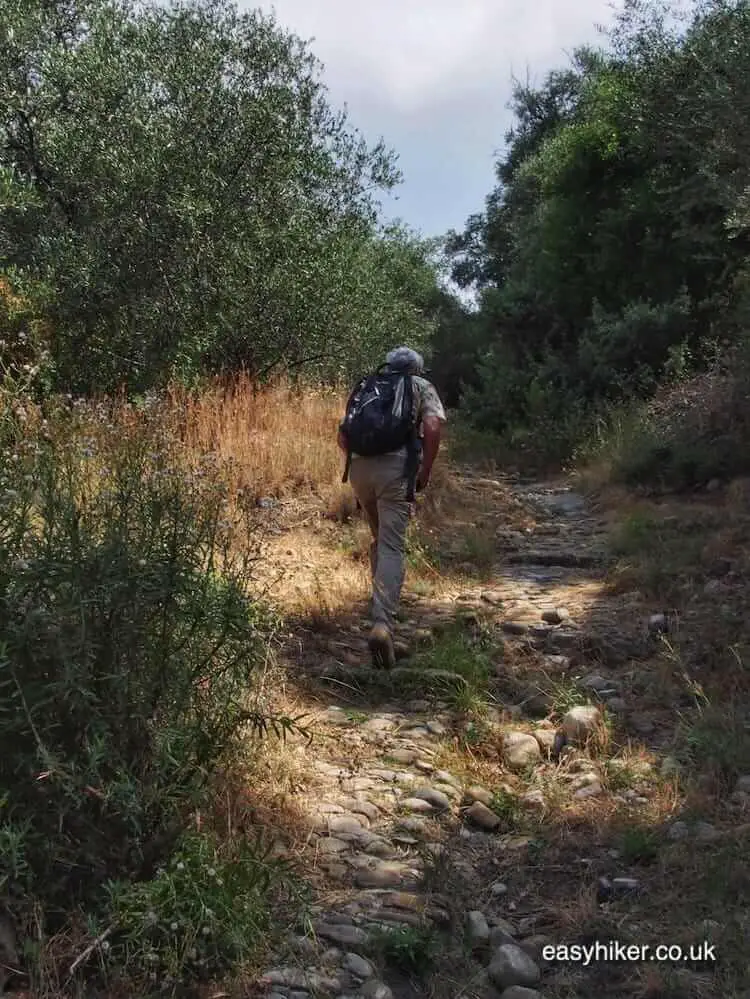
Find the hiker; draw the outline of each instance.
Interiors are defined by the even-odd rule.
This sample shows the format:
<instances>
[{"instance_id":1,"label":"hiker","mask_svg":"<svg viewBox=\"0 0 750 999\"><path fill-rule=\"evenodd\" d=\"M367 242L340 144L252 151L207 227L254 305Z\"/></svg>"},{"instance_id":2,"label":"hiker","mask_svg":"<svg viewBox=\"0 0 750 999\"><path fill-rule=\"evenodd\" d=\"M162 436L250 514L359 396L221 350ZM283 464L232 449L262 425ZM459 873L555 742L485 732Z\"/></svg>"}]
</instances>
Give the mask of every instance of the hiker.
<instances>
[{"instance_id":1,"label":"hiker","mask_svg":"<svg viewBox=\"0 0 750 999\"><path fill-rule=\"evenodd\" d=\"M370 552L372 583L371 613L373 625L368 642L375 666L389 668L395 664L393 629L405 573L405 536L416 494L428 486L441 438L441 426L447 417L435 387L424 376L424 361L420 354L407 347L400 347L387 354L385 365L356 385L349 399L344 420L339 428L338 443L347 456L343 482L350 480L356 497L367 518L373 537Z\"/></svg>"}]
</instances>

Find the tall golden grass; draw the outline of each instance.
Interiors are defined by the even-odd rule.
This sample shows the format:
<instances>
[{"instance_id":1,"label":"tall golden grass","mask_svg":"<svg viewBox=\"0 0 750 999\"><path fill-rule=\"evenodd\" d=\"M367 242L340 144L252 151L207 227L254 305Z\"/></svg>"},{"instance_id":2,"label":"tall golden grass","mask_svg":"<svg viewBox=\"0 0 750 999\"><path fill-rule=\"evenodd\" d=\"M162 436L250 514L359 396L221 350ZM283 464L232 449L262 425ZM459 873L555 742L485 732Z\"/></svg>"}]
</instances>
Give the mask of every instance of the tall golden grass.
<instances>
[{"instance_id":1,"label":"tall golden grass","mask_svg":"<svg viewBox=\"0 0 750 999\"><path fill-rule=\"evenodd\" d=\"M244 374L227 386L216 384L194 393L175 386L169 390L164 404L167 418L179 425L185 448L196 455L214 453L225 472L230 490L278 498L306 492L328 503L340 494L343 460L336 443L337 428L342 416L346 398L344 391L310 386L299 387L285 382L259 388Z\"/></svg>"}]
</instances>

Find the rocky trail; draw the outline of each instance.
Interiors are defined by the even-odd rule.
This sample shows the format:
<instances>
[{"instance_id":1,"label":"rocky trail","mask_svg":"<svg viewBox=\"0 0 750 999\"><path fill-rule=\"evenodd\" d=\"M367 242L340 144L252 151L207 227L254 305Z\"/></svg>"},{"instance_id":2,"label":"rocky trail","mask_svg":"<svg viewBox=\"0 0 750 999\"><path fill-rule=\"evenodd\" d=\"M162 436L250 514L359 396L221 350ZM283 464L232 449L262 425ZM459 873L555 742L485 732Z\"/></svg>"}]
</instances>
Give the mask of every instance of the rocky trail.
<instances>
[{"instance_id":1,"label":"rocky trail","mask_svg":"<svg viewBox=\"0 0 750 999\"><path fill-rule=\"evenodd\" d=\"M708 842L722 833L709 823L674 822L676 803L670 768L678 765L660 750L671 728L663 723L665 706L649 699L642 668L658 650L664 619L636 593L612 594L606 588L608 519L565 486L485 479L464 472L462 486L493 516L494 551L479 580L464 574L460 583L436 597L407 587L399 631L402 661L388 674L368 666L365 605L353 607L327 628L311 629L287 648L290 667L309 700L312 741L288 747L299 762L299 776L285 803L296 829L289 851L315 884L315 899L307 920L282 942L258 982L258 994L274 999L418 999L582 999L602 995L706 995L711 969L677 967L680 992L648 991L654 968L598 960L583 966L544 948L618 938L655 944L670 871L638 867L656 834L669 846Z\"/></svg>"}]
</instances>

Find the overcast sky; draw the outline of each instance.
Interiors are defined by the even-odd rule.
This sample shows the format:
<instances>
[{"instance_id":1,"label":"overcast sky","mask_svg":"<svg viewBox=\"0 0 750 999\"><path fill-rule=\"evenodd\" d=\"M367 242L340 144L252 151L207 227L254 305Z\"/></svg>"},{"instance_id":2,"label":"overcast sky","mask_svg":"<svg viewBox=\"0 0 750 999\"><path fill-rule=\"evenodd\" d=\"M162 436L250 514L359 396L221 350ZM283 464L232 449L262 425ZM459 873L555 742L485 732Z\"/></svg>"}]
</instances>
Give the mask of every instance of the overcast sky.
<instances>
[{"instance_id":1,"label":"overcast sky","mask_svg":"<svg viewBox=\"0 0 750 999\"><path fill-rule=\"evenodd\" d=\"M540 83L546 71L564 65L568 55L578 44L598 40L595 25L612 21L612 0L274 0L240 0L240 6L274 10L281 25L312 42L312 50L325 66L324 78L335 106L347 104L352 122L373 142L382 136L397 152L405 181L397 190L398 201L389 198L384 205L386 215L400 218L426 236L440 235L451 228L461 229L469 214L480 210L494 182L493 161L510 121L507 105L513 75Z\"/></svg>"}]
</instances>

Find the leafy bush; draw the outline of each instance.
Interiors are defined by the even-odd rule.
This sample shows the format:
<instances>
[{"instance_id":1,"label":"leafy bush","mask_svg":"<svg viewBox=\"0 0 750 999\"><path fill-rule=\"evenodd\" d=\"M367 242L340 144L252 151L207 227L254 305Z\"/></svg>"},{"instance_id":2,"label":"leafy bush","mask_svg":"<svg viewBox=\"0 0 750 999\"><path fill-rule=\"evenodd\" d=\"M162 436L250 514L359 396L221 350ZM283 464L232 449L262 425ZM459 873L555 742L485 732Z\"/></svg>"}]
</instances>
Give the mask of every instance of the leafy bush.
<instances>
[{"instance_id":1,"label":"leafy bush","mask_svg":"<svg viewBox=\"0 0 750 999\"><path fill-rule=\"evenodd\" d=\"M206 372L248 370L256 374L308 368L331 377L374 363L395 331L418 342L431 328L422 313L424 299L436 291L435 273L422 242L397 226L378 226L378 195L390 191L400 178L393 155L380 142L372 147L328 101L319 65L306 44L259 10L241 11L233 0L190 0L184 3L78 0L74 3L0 4L5 33L0 56L3 101L0 118L0 259L56 290L46 314L54 321L53 353L57 389L85 393L128 387L135 392L163 386L172 376L191 381Z\"/></svg>"},{"instance_id":2,"label":"leafy bush","mask_svg":"<svg viewBox=\"0 0 750 999\"><path fill-rule=\"evenodd\" d=\"M750 406L748 402L749 371L741 358L737 358L734 373L718 370L696 376L677 385L663 387L647 407L642 408L636 419L631 420L626 437L621 441L613 462L613 479L629 485L646 484L678 490L703 485L714 478L723 479L746 473L749 467L747 455L750 442Z\"/></svg>"},{"instance_id":3,"label":"leafy bush","mask_svg":"<svg viewBox=\"0 0 750 999\"><path fill-rule=\"evenodd\" d=\"M185 813L217 767L235 747L244 725L256 719L247 709L248 685L267 644L274 621L248 595L253 549L236 556L233 541L242 529L246 551L253 532L245 514L231 507L210 459L191 469L171 432L157 417L125 406L53 414L47 424L37 411L18 406L6 416L6 447L0 462L0 787L0 841L12 847L10 876L5 888L16 905L27 894L43 900L50 916L95 895L107 878L148 877L181 833Z\"/></svg>"}]
</instances>

